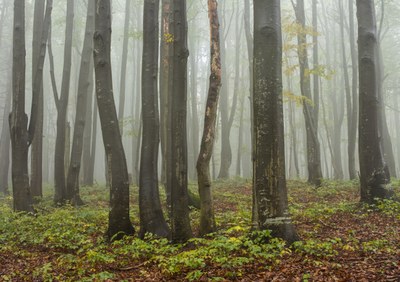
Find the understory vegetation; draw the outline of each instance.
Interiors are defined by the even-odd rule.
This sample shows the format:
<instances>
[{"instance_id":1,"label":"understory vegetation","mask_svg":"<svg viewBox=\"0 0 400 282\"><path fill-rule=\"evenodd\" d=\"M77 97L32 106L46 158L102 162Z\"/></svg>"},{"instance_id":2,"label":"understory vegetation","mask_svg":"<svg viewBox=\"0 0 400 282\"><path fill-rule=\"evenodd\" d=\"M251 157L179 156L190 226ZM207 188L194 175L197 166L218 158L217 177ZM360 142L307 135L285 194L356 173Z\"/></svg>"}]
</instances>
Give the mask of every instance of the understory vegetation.
<instances>
[{"instance_id":1,"label":"understory vegetation","mask_svg":"<svg viewBox=\"0 0 400 282\"><path fill-rule=\"evenodd\" d=\"M359 204L358 182L324 182L321 188L316 189L301 181L289 181L289 195L290 211L302 240L288 247L281 239L270 238L269 231L251 232L251 183L242 179L216 182L214 193L214 199L218 232L203 238L193 238L184 244L172 245L165 239L158 239L148 235L143 241L134 236L109 244L105 241L104 234L107 227L108 213L108 190L99 186L82 188L82 198L87 205L77 209L71 206L55 207L52 200L52 193L48 187L45 197L35 206L37 214L29 215L12 212L12 198L0 199L0 281L134 281L151 279L155 281L208 281L238 280L251 281L258 279L281 281L363 281L398 281L400 274L400 202L388 200L381 201L373 206ZM131 187L132 221L138 229L138 187ZM199 211L192 207L190 215L194 228L198 227ZM394 190L399 193L399 182L393 181ZM196 185L191 185L191 189L194 193Z\"/></svg>"}]
</instances>

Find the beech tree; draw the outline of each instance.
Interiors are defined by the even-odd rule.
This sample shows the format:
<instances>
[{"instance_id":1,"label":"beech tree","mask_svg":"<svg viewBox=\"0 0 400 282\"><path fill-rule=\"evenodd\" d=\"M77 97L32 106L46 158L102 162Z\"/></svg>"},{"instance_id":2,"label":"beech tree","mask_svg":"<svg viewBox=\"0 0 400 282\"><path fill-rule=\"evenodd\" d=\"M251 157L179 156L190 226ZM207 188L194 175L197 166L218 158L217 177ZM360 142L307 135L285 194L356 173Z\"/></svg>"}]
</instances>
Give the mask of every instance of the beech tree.
<instances>
[{"instance_id":1,"label":"beech tree","mask_svg":"<svg viewBox=\"0 0 400 282\"><path fill-rule=\"evenodd\" d=\"M210 64L211 72L209 80L209 87L206 105L204 123L204 127L199 155L197 161L198 186L201 204L200 225L200 234L204 235L215 231L216 227L212 199L210 169L210 162L213 151L218 103L219 99L219 93L221 86L221 66L220 49L219 24L217 4L217 0L208 0L208 10L210 30Z\"/></svg>"},{"instance_id":2,"label":"beech tree","mask_svg":"<svg viewBox=\"0 0 400 282\"><path fill-rule=\"evenodd\" d=\"M43 80L39 81L40 86L38 102L38 117L35 131L36 131L32 144L31 161L31 184L30 182L33 197L42 197L42 169L43 135L43 103L44 105L43 96ZM43 27L45 3L45 0L36 0L34 8L33 33L32 48L32 84L34 84L38 60L40 56L41 36Z\"/></svg>"},{"instance_id":3,"label":"beech tree","mask_svg":"<svg viewBox=\"0 0 400 282\"><path fill-rule=\"evenodd\" d=\"M290 243L297 240L298 238L288 212L288 203L285 173L284 140L282 88L282 45L280 1L276 0L265 1L261 0L254 0L254 57L253 61L254 75L254 99L253 103L254 113L254 140L253 183L255 195L255 204L257 228L261 230L271 229L272 236L280 237Z\"/></svg>"},{"instance_id":4,"label":"beech tree","mask_svg":"<svg viewBox=\"0 0 400 282\"><path fill-rule=\"evenodd\" d=\"M373 0L357 0L358 38L358 55L359 77L359 146L360 168L361 201L368 203L373 203L376 198L389 198L392 194L386 185L390 182L388 169L383 156L381 140L381 136L382 132L379 125L380 113L380 109L383 105L379 91L379 77L378 44L375 9Z\"/></svg>"},{"instance_id":5,"label":"beech tree","mask_svg":"<svg viewBox=\"0 0 400 282\"><path fill-rule=\"evenodd\" d=\"M60 97L58 97L55 82L53 82L53 93L55 98L55 102L57 110L57 130L55 150L55 159L54 172L55 188L54 203L61 204L71 196L67 194L66 185L65 152L66 140L67 112L70 88L71 68L71 61L73 28L74 10L74 0L67 1L66 22L65 36L64 57L64 62L62 79Z\"/></svg>"},{"instance_id":6,"label":"beech tree","mask_svg":"<svg viewBox=\"0 0 400 282\"><path fill-rule=\"evenodd\" d=\"M96 94L101 124L104 147L105 148L108 172L108 177L110 181L110 201L109 224L107 232L107 236L109 240L120 239L124 235L129 235L134 233L134 229L131 223L129 215L129 183L127 166L118 123L118 119L113 94L111 63L110 53L111 41L111 5L110 0L96 0L95 12L94 52L94 60L96 83Z\"/></svg>"},{"instance_id":7,"label":"beech tree","mask_svg":"<svg viewBox=\"0 0 400 282\"><path fill-rule=\"evenodd\" d=\"M41 36L40 55L37 62L36 74L33 82L32 97L31 118L28 125L28 117L25 111L25 71L26 67L25 56L25 2L20 0L14 0L14 22L13 45L13 68L12 72L13 88L13 100L12 111L9 117L10 132L12 149L12 176L13 192L14 210L18 211L33 212L31 190L28 173L28 150L34 137L38 111L39 95L43 73L43 67L45 55L47 38L50 24L50 18L52 7L52 0L47 0L44 26Z\"/></svg>"},{"instance_id":8,"label":"beech tree","mask_svg":"<svg viewBox=\"0 0 400 282\"><path fill-rule=\"evenodd\" d=\"M84 131L86 124L86 115L85 111L87 108L87 96L93 94L89 90L91 77L89 76L94 74L89 68L93 68L92 58L93 47L94 13L94 1L89 1L87 9L86 29L84 41L82 49L81 61L78 85L78 90L76 106L76 112L70 161L67 178L66 187L68 198L75 205L82 205L83 203L79 194L79 179L81 164L84 136Z\"/></svg>"},{"instance_id":9,"label":"beech tree","mask_svg":"<svg viewBox=\"0 0 400 282\"><path fill-rule=\"evenodd\" d=\"M171 71L171 90L168 103L169 110L168 115L169 130L167 138L167 160L166 173L168 190L171 191L171 234L173 242L182 242L192 237L192 233L190 224L188 204L188 182L187 169L188 165L187 156L187 110L186 106L187 102L187 61L189 53L187 47L187 31L186 0L173 0L171 4L174 12L172 16L171 36L173 41L173 51Z\"/></svg>"},{"instance_id":10,"label":"beech tree","mask_svg":"<svg viewBox=\"0 0 400 282\"><path fill-rule=\"evenodd\" d=\"M298 54L300 70L300 75L301 93L307 99L303 99L303 112L305 121L306 131L307 155L308 178L308 182L316 186L320 186L322 179L320 147L318 136L318 99L319 101L318 92L313 98L311 91L311 83L307 74L306 74L309 69L307 46L307 38L305 32L298 32ZM298 25L305 29L305 21L304 0L297 0L296 4L292 1L295 12ZM309 101L314 101L312 106Z\"/></svg>"},{"instance_id":11,"label":"beech tree","mask_svg":"<svg viewBox=\"0 0 400 282\"><path fill-rule=\"evenodd\" d=\"M169 233L169 229L164 218L159 195L158 180L158 159L159 137L158 89L158 70L159 30L158 26L159 4L159 0L145 0L144 5L143 30L143 50L142 73L142 110L143 128L140 167L139 194L140 230L140 237L144 237L147 232L163 237L168 237Z\"/></svg>"}]
</instances>

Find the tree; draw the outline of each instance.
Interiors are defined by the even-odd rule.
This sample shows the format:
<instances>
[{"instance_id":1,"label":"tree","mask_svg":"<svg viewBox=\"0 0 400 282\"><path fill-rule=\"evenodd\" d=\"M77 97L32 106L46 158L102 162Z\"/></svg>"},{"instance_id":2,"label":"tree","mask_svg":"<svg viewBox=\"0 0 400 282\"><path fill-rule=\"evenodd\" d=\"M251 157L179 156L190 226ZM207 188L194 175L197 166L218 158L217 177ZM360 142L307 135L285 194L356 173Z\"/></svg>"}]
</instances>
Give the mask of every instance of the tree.
<instances>
[{"instance_id":1,"label":"tree","mask_svg":"<svg viewBox=\"0 0 400 282\"><path fill-rule=\"evenodd\" d=\"M305 120L306 132L308 176L308 182L316 186L320 186L322 178L320 150L320 146L318 138L318 97L316 96L312 97L311 90L310 78L308 73L309 69L306 32L298 32L298 53L300 69L300 77L301 93L306 99L303 100L303 112ZM305 21L304 0L297 0L296 6L292 0L292 3L295 11L297 23L305 31ZM313 105L309 102L313 100Z\"/></svg>"},{"instance_id":2,"label":"tree","mask_svg":"<svg viewBox=\"0 0 400 282\"><path fill-rule=\"evenodd\" d=\"M187 116L187 111L186 107L187 99L187 61L189 53L187 47L187 31L186 4L186 0L172 0L173 17L171 29L170 33L173 41L173 53L171 71L171 90L168 103L169 107L168 116L169 130L167 138L167 163L166 170L167 184L168 188L171 192L171 233L173 242L183 242L190 238L192 234L189 217L188 200L187 155L187 124L186 120Z\"/></svg>"},{"instance_id":3,"label":"tree","mask_svg":"<svg viewBox=\"0 0 400 282\"><path fill-rule=\"evenodd\" d=\"M123 135L123 123L125 104L126 81L126 74L128 50L129 31L130 17L130 9L131 1L126 0L125 11L125 19L124 28L123 45L122 56L121 67L120 90L120 96L118 114L118 119L119 119L121 135Z\"/></svg>"},{"instance_id":4,"label":"tree","mask_svg":"<svg viewBox=\"0 0 400 282\"><path fill-rule=\"evenodd\" d=\"M256 200L257 226L260 230L270 229L273 236L280 237L290 243L298 239L288 212L288 203L285 173L284 141L282 87L282 41L280 7L280 0L274 0L268 1L254 0L254 99L253 103L254 113L254 141L253 182Z\"/></svg>"},{"instance_id":5,"label":"tree","mask_svg":"<svg viewBox=\"0 0 400 282\"><path fill-rule=\"evenodd\" d=\"M86 29L81 58L80 70L78 84L78 90L76 106L76 112L72 145L70 163L68 170L66 187L68 198L75 205L82 205L83 203L79 194L79 176L81 165L82 154L84 138L84 130L86 125L85 120L86 122L87 97L92 94L88 92L91 80L90 75L92 75L90 68L93 68L92 60L94 20L94 1L89 1L87 9Z\"/></svg>"},{"instance_id":6,"label":"tree","mask_svg":"<svg viewBox=\"0 0 400 282\"><path fill-rule=\"evenodd\" d=\"M213 208L211 188L210 165L210 160L212 155L214 143L217 112L219 97L219 93L221 86L221 64L220 51L219 24L217 4L217 0L208 0L208 10L210 30L210 55L211 53L210 62L211 74L210 74L208 95L206 105L204 123L204 127L199 155L197 161L198 186L201 206L200 223L200 235L204 235L215 231L216 227Z\"/></svg>"},{"instance_id":7,"label":"tree","mask_svg":"<svg viewBox=\"0 0 400 282\"><path fill-rule=\"evenodd\" d=\"M65 38L64 55L64 62L62 80L60 98L57 94L53 83L53 89L57 111L57 130L55 150L55 164L54 169L55 189L54 202L59 204L71 197L67 194L65 176L65 148L67 116L67 111L70 87L71 69L72 38L73 34L74 3L74 0L69 0L67 4Z\"/></svg>"},{"instance_id":8,"label":"tree","mask_svg":"<svg viewBox=\"0 0 400 282\"><path fill-rule=\"evenodd\" d=\"M28 150L34 137L38 111L39 95L43 73L43 67L46 49L47 36L49 31L51 10L52 10L52 0L47 0L44 24L41 37L40 55L38 59L36 73L33 84L31 114L31 118L28 127L28 117L25 111L25 71L26 67L25 58L25 2L20 0L14 0L14 23L13 46L13 100L12 111L9 117L10 131L12 150L12 176L14 207L15 211L33 212L32 199L28 173Z\"/></svg>"},{"instance_id":9,"label":"tree","mask_svg":"<svg viewBox=\"0 0 400 282\"><path fill-rule=\"evenodd\" d=\"M169 190L170 186L166 184L166 171L167 157L168 129L169 125L168 120L169 110L168 104L171 88L171 78L170 78L172 63L172 57L173 45L171 41L171 37L172 7L172 0L162 0L161 29L160 54L160 74L159 78L160 90L160 133L162 164L161 180L163 183L166 190L167 198L167 203L170 204L170 192Z\"/></svg>"},{"instance_id":10,"label":"tree","mask_svg":"<svg viewBox=\"0 0 400 282\"><path fill-rule=\"evenodd\" d=\"M386 198L391 196L392 192L388 190L386 185L391 181L388 178L388 169L383 156L381 140L381 133L379 123L380 114L379 111L382 102L379 93L379 81L378 40L377 36L374 0L357 0L358 38L358 55L359 77L359 108L360 112L359 121L359 147L360 171L361 201L368 203L373 203L376 198Z\"/></svg>"},{"instance_id":11,"label":"tree","mask_svg":"<svg viewBox=\"0 0 400 282\"><path fill-rule=\"evenodd\" d=\"M358 112L358 100L357 84L358 80L357 61L357 54L355 38L354 15L354 1L348 1L349 9L349 31L350 47L352 66L352 104L351 129L349 132L348 153L349 173L350 179L354 179L357 177L356 172L355 163L355 158L356 144L357 134Z\"/></svg>"},{"instance_id":12,"label":"tree","mask_svg":"<svg viewBox=\"0 0 400 282\"><path fill-rule=\"evenodd\" d=\"M110 201L109 224L107 232L108 240L119 239L124 235L129 235L134 233L134 229L131 223L129 215L129 183L127 167L118 121L113 94L110 51L111 39L111 4L109 0L96 0L95 26L94 41L94 61L96 81L96 94L104 144L108 168L108 175L110 182Z\"/></svg>"},{"instance_id":13,"label":"tree","mask_svg":"<svg viewBox=\"0 0 400 282\"><path fill-rule=\"evenodd\" d=\"M13 45L13 96L12 111L9 118L12 150L12 178L14 205L14 210L31 212L33 211L32 202L32 198L29 184L28 169L28 132L27 130L28 118L25 112L25 70L26 66L25 59L25 0L14 0L14 22Z\"/></svg>"},{"instance_id":14,"label":"tree","mask_svg":"<svg viewBox=\"0 0 400 282\"><path fill-rule=\"evenodd\" d=\"M142 110L143 128L140 167L139 194L140 232L140 237L144 237L147 232L163 237L168 237L169 233L169 229L164 218L159 195L158 180L158 159L159 137L158 89L158 75L158 56L159 42L158 38L159 34L158 30L159 0L145 0L144 5L143 28L143 50L142 73Z\"/></svg>"},{"instance_id":15,"label":"tree","mask_svg":"<svg viewBox=\"0 0 400 282\"><path fill-rule=\"evenodd\" d=\"M8 178L10 163L10 133L8 121L8 118L11 107L12 90L11 87L11 74L8 79L9 80L7 88L5 105L4 106L3 118L1 135L0 140L0 156L1 160L0 167L0 192L6 195L9 194L8 189Z\"/></svg>"},{"instance_id":16,"label":"tree","mask_svg":"<svg viewBox=\"0 0 400 282\"><path fill-rule=\"evenodd\" d=\"M42 197L42 162L43 140L43 107L44 103L43 98L43 80L39 82L40 86L38 104L38 117L36 127L36 133L32 143L31 160L31 189L33 197ZM41 35L43 27L44 16L45 0L36 0L34 8L33 35L32 46L32 83L34 85L37 68L38 59L40 58Z\"/></svg>"}]
</instances>

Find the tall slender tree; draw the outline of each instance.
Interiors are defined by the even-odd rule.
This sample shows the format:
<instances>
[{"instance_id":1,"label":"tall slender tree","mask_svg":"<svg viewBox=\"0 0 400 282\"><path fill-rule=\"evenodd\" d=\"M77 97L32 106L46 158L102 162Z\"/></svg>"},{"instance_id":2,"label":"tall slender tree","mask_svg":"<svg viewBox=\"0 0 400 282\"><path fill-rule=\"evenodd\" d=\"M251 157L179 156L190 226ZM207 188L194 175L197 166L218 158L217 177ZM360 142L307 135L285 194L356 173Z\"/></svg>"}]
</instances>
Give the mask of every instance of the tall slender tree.
<instances>
[{"instance_id":1,"label":"tall slender tree","mask_svg":"<svg viewBox=\"0 0 400 282\"><path fill-rule=\"evenodd\" d=\"M140 237L144 237L147 232L163 237L168 237L169 233L169 229L164 218L159 195L158 178L158 159L159 137L158 89L158 70L159 30L158 26L159 6L159 0L145 0L144 4L143 29L143 50L142 73L142 110L143 128L140 167L139 196L140 230Z\"/></svg>"},{"instance_id":2,"label":"tall slender tree","mask_svg":"<svg viewBox=\"0 0 400 282\"><path fill-rule=\"evenodd\" d=\"M129 181L126 160L119 128L118 123L118 118L113 95L111 61L110 55L111 41L111 5L110 0L96 0L94 44L94 61L96 81L96 93L105 150L108 168L108 175L110 182L110 201L109 224L107 232L108 240L119 239L124 235L129 235L134 233L134 229L130 220L129 213Z\"/></svg>"},{"instance_id":3,"label":"tall slender tree","mask_svg":"<svg viewBox=\"0 0 400 282\"><path fill-rule=\"evenodd\" d=\"M188 204L188 184L187 167L188 163L187 156L187 120L187 111L186 107L187 99L187 61L189 53L187 46L187 29L186 6L186 0L172 0L173 15L171 35L173 42L173 53L171 73L172 85L168 104L169 106L169 115L168 117L169 129L167 140L167 184L168 188L171 192L171 233L173 242L180 242L185 241L192 236L192 232L190 224Z\"/></svg>"},{"instance_id":4,"label":"tall slender tree","mask_svg":"<svg viewBox=\"0 0 400 282\"><path fill-rule=\"evenodd\" d=\"M273 236L280 237L290 243L298 239L297 235L288 213L288 204L285 174L284 139L282 89L282 45L280 1L276 0L265 1L261 0L254 0L254 99L253 103L254 111L254 135L255 141L253 171L253 180L254 190L256 194L257 226L260 230L270 229Z\"/></svg>"},{"instance_id":5,"label":"tall slender tree","mask_svg":"<svg viewBox=\"0 0 400 282\"><path fill-rule=\"evenodd\" d=\"M0 159L2 160L0 164L0 192L6 195L8 194L8 180L10 164L10 133L8 121L8 118L11 107L12 94L11 83L11 75L9 75L7 85L8 83L7 90L6 99L4 107L2 126L0 141Z\"/></svg>"},{"instance_id":6,"label":"tall slender tree","mask_svg":"<svg viewBox=\"0 0 400 282\"><path fill-rule=\"evenodd\" d=\"M82 154L84 138L84 131L86 124L86 115L85 111L87 108L87 96L92 94L88 91L91 79L89 76L93 74L90 70L93 66L92 62L94 22L94 1L89 1L87 9L86 29L82 52L78 83L78 89L76 107L76 112L70 161L68 171L66 187L68 198L75 205L82 205L83 203L79 194L79 176L81 165Z\"/></svg>"},{"instance_id":7,"label":"tall slender tree","mask_svg":"<svg viewBox=\"0 0 400 282\"><path fill-rule=\"evenodd\" d=\"M209 87L206 105L204 123L204 127L200 150L197 162L198 186L201 204L200 225L200 234L204 235L215 231L216 227L213 206L211 189L210 162L213 150L215 136L215 132L219 94L221 83L221 68L220 47L218 11L217 7L218 5L216 0L208 0L208 13L210 29L210 64L211 72L209 80Z\"/></svg>"},{"instance_id":8,"label":"tall slender tree","mask_svg":"<svg viewBox=\"0 0 400 282\"><path fill-rule=\"evenodd\" d=\"M31 160L31 189L33 197L42 197L42 174L43 130L43 109L44 105L43 94L43 80L39 82L40 86L38 104L38 115L36 127L36 133L32 143ZM45 0L36 0L34 8L33 33L32 48L32 84L34 84L37 70L38 72L37 66L40 55L41 39L41 35L43 27L45 3Z\"/></svg>"},{"instance_id":9,"label":"tall slender tree","mask_svg":"<svg viewBox=\"0 0 400 282\"><path fill-rule=\"evenodd\" d=\"M121 135L123 135L123 122L125 106L126 80L126 75L128 52L129 29L130 21L130 16L131 12L130 11L131 1L126 0L125 11L124 33L123 38L123 45L121 65L120 82L120 96L118 114L118 119L119 119Z\"/></svg>"},{"instance_id":10,"label":"tall slender tree","mask_svg":"<svg viewBox=\"0 0 400 282\"><path fill-rule=\"evenodd\" d=\"M387 166L384 159L382 149L379 121L380 116L379 111L382 102L379 93L379 75L378 44L375 9L373 0L357 0L358 36L359 90L359 105L360 109L359 122L359 147L360 169L361 201L368 203L373 203L376 198L387 198L393 194L388 190L387 185L390 181L387 176L389 175Z\"/></svg>"},{"instance_id":11,"label":"tall slender tree","mask_svg":"<svg viewBox=\"0 0 400 282\"><path fill-rule=\"evenodd\" d=\"M25 57L25 0L14 0L14 7L13 58L13 96L12 111L9 118L12 149L12 180L13 190L14 210L33 212L31 191L29 186L28 167L28 132L27 128L28 122L28 117L25 111L25 70L26 66Z\"/></svg>"},{"instance_id":12,"label":"tall slender tree","mask_svg":"<svg viewBox=\"0 0 400 282\"><path fill-rule=\"evenodd\" d=\"M355 152L356 152L357 127L358 121L358 69L357 54L355 37L354 16L354 0L348 0L349 20L349 33L350 47L352 66L352 102L351 125L351 130L349 131L348 142L348 157L349 175L350 179L354 179L357 177L356 170Z\"/></svg>"},{"instance_id":13,"label":"tall slender tree","mask_svg":"<svg viewBox=\"0 0 400 282\"><path fill-rule=\"evenodd\" d=\"M66 190L65 155L67 112L70 88L71 66L73 31L74 7L74 0L69 0L67 4L65 38L64 53L64 62L60 97L55 96L55 100L57 111L57 129L55 151L55 162L54 171L55 189L54 202L59 204L64 202L69 197ZM57 92L53 90L54 94Z\"/></svg>"},{"instance_id":14,"label":"tall slender tree","mask_svg":"<svg viewBox=\"0 0 400 282\"><path fill-rule=\"evenodd\" d=\"M303 112L305 120L306 132L307 159L308 173L308 182L316 186L320 186L322 178L320 148L318 136L318 97L312 96L311 89L311 84L308 73L309 69L306 32L298 32L298 53L300 69L300 85L302 95L308 99L303 99ZM304 0L297 0L296 4L292 1L296 16L297 23L305 31L305 17ZM314 101L311 105L310 101Z\"/></svg>"}]
</instances>

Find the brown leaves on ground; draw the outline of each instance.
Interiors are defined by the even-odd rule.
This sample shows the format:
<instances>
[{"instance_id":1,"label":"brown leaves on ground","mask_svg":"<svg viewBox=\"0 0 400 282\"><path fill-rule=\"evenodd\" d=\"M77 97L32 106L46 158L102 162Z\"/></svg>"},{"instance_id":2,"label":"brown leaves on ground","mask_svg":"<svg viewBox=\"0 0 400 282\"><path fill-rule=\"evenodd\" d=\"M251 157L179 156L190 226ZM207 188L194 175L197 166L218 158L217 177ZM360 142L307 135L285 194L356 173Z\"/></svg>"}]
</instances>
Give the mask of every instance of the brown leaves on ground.
<instances>
[{"instance_id":1,"label":"brown leaves on ground","mask_svg":"<svg viewBox=\"0 0 400 282\"><path fill-rule=\"evenodd\" d=\"M385 213L381 210L362 206L359 202L357 187L346 184L336 184L317 190L309 187L302 182L290 182L290 197L291 211L299 234L303 241L301 247L292 247L281 257L273 263L261 260L233 269L221 268L210 263L200 269L202 274L195 280L202 281L212 280L212 277L219 277L220 281L378 281L400 281L400 214L392 213ZM34 270L52 262L53 267L48 276L44 276L36 281L62 280L56 274L69 271L62 266L57 267L62 250L40 248L32 246L21 246L18 252L3 250L0 254L0 278L13 277L12 281L23 281L33 277ZM188 273L184 270L180 273L169 276L164 275L155 261L133 259L127 267L121 267L116 263L105 263L87 267L90 273L95 274L104 271L115 274L112 279L104 278L103 281L185 281ZM251 209L251 183L236 185L220 185L214 188L216 213L221 217L227 212L237 213L244 208ZM227 228L223 223L221 228Z\"/></svg>"}]
</instances>

